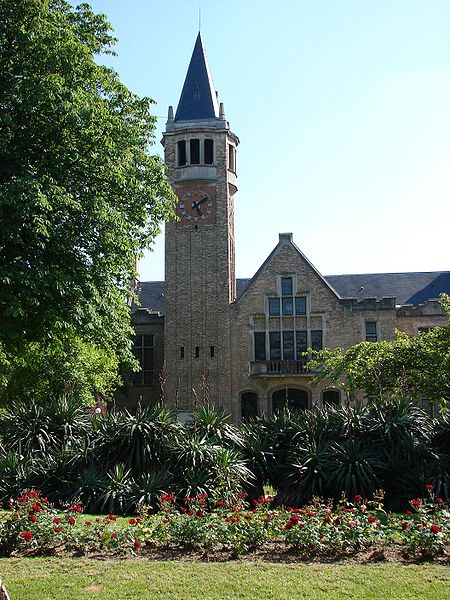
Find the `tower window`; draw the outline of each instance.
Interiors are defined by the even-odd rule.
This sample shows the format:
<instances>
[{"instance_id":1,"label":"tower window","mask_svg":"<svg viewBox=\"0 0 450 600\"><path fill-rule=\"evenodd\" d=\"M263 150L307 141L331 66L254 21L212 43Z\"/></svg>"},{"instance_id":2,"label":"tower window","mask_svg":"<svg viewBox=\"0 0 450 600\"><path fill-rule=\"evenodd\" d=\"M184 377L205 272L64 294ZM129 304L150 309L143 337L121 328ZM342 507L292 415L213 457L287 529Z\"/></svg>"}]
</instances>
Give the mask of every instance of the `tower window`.
<instances>
[{"instance_id":1,"label":"tower window","mask_svg":"<svg viewBox=\"0 0 450 600\"><path fill-rule=\"evenodd\" d=\"M190 164L199 164L200 162L200 143L199 139L191 139L190 142Z\"/></svg>"},{"instance_id":2,"label":"tower window","mask_svg":"<svg viewBox=\"0 0 450 600\"><path fill-rule=\"evenodd\" d=\"M180 359L184 359L184 346L181 346L180 349Z\"/></svg>"},{"instance_id":3,"label":"tower window","mask_svg":"<svg viewBox=\"0 0 450 600\"><path fill-rule=\"evenodd\" d=\"M214 160L214 144L212 139L205 139L204 142L204 163L207 164L213 164Z\"/></svg>"},{"instance_id":4,"label":"tower window","mask_svg":"<svg viewBox=\"0 0 450 600\"><path fill-rule=\"evenodd\" d=\"M178 153L178 166L181 166L186 165L187 160L186 159L186 144L185 140L180 140L182 141L178 141L177 145Z\"/></svg>"},{"instance_id":5,"label":"tower window","mask_svg":"<svg viewBox=\"0 0 450 600\"><path fill-rule=\"evenodd\" d=\"M195 358L199 358L199 346L195 346Z\"/></svg>"},{"instance_id":6,"label":"tower window","mask_svg":"<svg viewBox=\"0 0 450 600\"><path fill-rule=\"evenodd\" d=\"M148 385L153 383L154 367L154 335L136 335L134 339L133 354L138 361L141 368L139 372L134 373L133 380L133 385Z\"/></svg>"},{"instance_id":7,"label":"tower window","mask_svg":"<svg viewBox=\"0 0 450 600\"><path fill-rule=\"evenodd\" d=\"M230 144L228 147L228 169L233 172L237 171L236 170L235 150L234 146Z\"/></svg>"},{"instance_id":8,"label":"tower window","mask_svg":"<svg viewBox=\"0 0 450 600\"><path fill-rule=\"evenodd\" d=\"M213 358L214 358L215 354L215 348L212 344L212 346L210 346L210 357Z\"/></svg>"}]
</instances>

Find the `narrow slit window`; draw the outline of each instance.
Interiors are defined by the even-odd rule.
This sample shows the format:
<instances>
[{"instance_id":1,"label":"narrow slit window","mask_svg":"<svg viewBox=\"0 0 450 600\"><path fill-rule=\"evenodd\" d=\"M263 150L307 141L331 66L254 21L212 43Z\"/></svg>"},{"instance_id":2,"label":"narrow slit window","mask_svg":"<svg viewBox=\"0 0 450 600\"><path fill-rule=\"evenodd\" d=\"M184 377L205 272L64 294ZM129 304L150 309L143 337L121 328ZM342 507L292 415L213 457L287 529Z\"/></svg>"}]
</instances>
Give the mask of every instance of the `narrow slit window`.
<instances>
[{"instance_id":1,"label":"narrow slit window","mask_svg":"<svg viewBox=\"0 0 450 600\"><path fill-rule=\"evenodd\" d=\"M215 357L215 348L212 344L210 347L210 357L213 358Z\"/></svg>"},{"instance_id":2,"label":"narrow slit window","mask_svg":"<svg viewBox=\"0 0 450 600\"><path fill-rule=\"evenodd\" d=\"M204 160L205 164L209 164L209 165L213 164L214 160L214 144L212 139L205 139L204 142Z\"/></svg>"},{"instance_id":3,"label":"narrow slit window","mask_svg":"<svg viewBox=\"0 0 450 600\"><path fill-rule=\"evenodd\" d=\"M184 359L184 353L185 355L184 346L181 346L180 349L180 359Z\"/></svg>"},{"instance_id":4,"label":"narrow slit window","mask_svg":"<svg viewBox=\"0 0 450 600\"><path fill-rule=\"evenodd\" d=\"M195 358L199 358L200 351L199 346L195 346Z\"/></svg>"},{"instance_id":5,"label":"narrow slit window","mask_svg":"<svg viewBox=\"0 0 450 600\"><path fill-rule=\"evenodd\" d=\"M191 139L190 142L190 164L199 164L200 162L200 143L199 139Z\"/></svg>"},{"instance_id":6,"label":"narrow slit window","mask_svg":"<svg viewBox=\"0 0 450 600\"><path fill-rule=\"evenodd\" d=\"M228 147L228 169L233 172L237 171L236 170L235 150L234 146L230 144Z\"/></svg>"},{"instance_id":7,"label":"narrow slit window","mask_svg":"<svg viewBox=\"0 0 450 600\"><path fill-rule=\"evenodd\" d=\"M184 140L180 140L182 141L178 141L177 145L178 153L178 166L182 166L186 165L187 161L186 156L186 141Z\"/></svg>"}]
</instances>

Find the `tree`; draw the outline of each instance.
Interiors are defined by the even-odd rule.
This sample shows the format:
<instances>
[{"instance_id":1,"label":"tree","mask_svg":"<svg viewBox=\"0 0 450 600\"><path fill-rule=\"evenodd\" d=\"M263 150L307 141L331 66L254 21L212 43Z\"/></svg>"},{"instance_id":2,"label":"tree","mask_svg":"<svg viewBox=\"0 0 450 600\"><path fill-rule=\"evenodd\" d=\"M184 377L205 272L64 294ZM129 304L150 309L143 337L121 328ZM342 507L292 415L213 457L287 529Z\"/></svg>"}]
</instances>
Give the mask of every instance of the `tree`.
<instances>
[{"instance_id":1,"label":"tree","mask_svg":"<svg viewBox=\"0 0 450 600\"><path fill-rule=\"evenodd\" d=\"M1 333L0 364L7 365L18 348L31 343L48 344L77 339L120 360L130 359L130 319L128 307L136 260L159 232L159 223L172 215L175 197L166 179L161 158L149 154L149 146L154 143L155 117L150 116L151 99L137 97L122 84L113 70L96 63L95 56L110 53L115 40L104 15L95 15L86 3L75 8L62 0L0 0L0 111L1 115L0 142L0 329Z\"/></svg>"},{"instance_id":2,"label":"tree","mask_svg":"<svg viewBox=\"0 0 450 600\"><path fill-rule=\"evenodd\" d=\"M339 348L332 350L324 350L318 353L312 367L320 367L321 372L319 378L341 383L351 393L363 389L368 396L385 397L402 397L414 400L425 398L444 407L450 397L450 326L433 328L430 332L409 336L397 330L394 341L362 342L346 350ZM447 295L441 294L441 305L450 322L450 299Z\"/></svg>"}]
</instances>

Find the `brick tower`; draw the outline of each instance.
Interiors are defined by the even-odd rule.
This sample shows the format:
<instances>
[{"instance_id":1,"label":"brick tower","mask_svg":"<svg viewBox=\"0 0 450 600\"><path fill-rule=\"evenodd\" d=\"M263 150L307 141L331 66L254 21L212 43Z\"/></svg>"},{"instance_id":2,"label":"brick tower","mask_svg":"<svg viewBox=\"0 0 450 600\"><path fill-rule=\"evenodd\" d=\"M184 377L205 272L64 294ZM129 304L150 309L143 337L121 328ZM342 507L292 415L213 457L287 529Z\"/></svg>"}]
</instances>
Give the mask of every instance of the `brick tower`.
<instances>
[{"instance_id":1,"label":"brick tower","mask_svg":"<svg viewBox=\"0 0 450 600\"><path fill-rule=\"evenodd\" d=\"M163 142L169 179L178 197L176 212L179 220L166 223L165 244L165 328L166 401L180 409L188 410L208 399L210 403L230 408L231 390L230 304L235 298L235 265L233 199L236 190L236 150L239 140L231 131L224 115L223 104L219 104L199 32L194 48L175 117L170 106Z\"/></svg>"}]
</instances>

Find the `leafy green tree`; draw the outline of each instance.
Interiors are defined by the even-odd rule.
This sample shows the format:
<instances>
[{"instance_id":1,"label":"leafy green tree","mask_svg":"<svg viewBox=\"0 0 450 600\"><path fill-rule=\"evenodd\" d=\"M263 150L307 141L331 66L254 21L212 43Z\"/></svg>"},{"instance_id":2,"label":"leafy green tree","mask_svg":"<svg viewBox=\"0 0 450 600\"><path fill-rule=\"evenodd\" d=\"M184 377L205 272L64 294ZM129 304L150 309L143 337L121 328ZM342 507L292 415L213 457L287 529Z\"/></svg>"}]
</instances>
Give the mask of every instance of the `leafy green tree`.
<instances>
[{"instance_id":1,"label":"leafy green tree","mask_svg":"<svg viewBox=\"0 0 450 600\"><path fill-rule=\"evenodd\" d=\"M4 385L10 362L19 347L32 342L42 344L43 349L68 337L71 343L76 339L120 360L131 359L129 309L131 283L135 275L135 262L159 231L159 223L173 214L174 195L167 181L161 159L150 154L149 148L154 142L155 119L150 112L152 100L137 97L122 84L114 71L95 62L96 56L110 53L115 42L105 15L95 15L88 4L82 4L75 9L64 0L0 0L0 240L0 364L2 368L0 383Z\"/></svg>"},{"instance_id":2,"label":"leafy green tree","mask_svg":"<svg viewBox=\"0 0 450 600\"><path fill-rule=\"evenodd\" d=\"M351 393L363 389L367 395L383 398L402 397L416 400L425 397L431 402L439 403L444 408L450 397L450 326L435 328L428 332L410 336L398 331L393 341L383 341L372 343L362 342L346 350L339 348L332 350L324 350L317 354L313 367L320 367L321 371L319 378L339 382ZM444 293L441 297L441 304L450 321L450 299Z\"/></svg>"}]
</instances>

